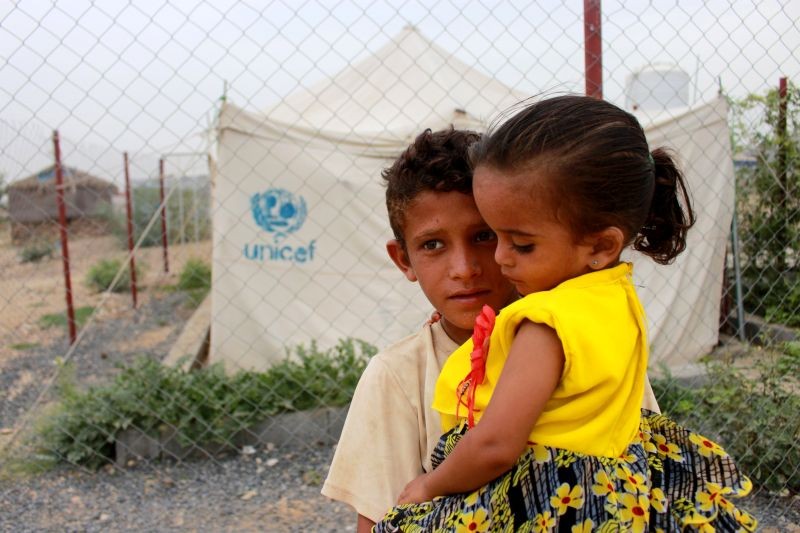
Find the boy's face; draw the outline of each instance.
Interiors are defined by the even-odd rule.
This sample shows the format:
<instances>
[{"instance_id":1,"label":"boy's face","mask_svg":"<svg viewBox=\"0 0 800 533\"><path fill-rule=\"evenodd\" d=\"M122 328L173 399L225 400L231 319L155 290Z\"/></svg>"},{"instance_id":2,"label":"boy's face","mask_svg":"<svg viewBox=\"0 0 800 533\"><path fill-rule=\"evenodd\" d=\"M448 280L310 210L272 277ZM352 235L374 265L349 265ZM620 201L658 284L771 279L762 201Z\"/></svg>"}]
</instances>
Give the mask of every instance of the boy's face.
<instances>
[{"instance_id":1,"label":"boy's face","mask_svg":"<svg viewBox=\"0 0 800 533\"><path fill-rule=\"evenodd\" d=\"M386 244L389 255L410 281L418 281L425 295L441 315L444 329L454 341L461 343L471 336L475 318L485 303L497 311L515 299L517 295L515 288L502 274L495 260L496 236L481 217L472 196L455 191L447 192L424 191L415 198L406 210L404 227L405 251L395 239Z\"/></svg>"}]
</instances>

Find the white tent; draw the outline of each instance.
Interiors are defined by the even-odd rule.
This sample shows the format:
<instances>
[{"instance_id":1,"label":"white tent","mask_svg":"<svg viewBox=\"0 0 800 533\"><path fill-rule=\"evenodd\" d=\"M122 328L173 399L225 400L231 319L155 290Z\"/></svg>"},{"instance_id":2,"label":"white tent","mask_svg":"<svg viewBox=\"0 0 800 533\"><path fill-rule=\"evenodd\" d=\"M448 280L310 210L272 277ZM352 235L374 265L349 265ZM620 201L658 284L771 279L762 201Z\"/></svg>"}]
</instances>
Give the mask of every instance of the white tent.
<instances>
[{"instance_id":1,"label":"white tent","mask_svg":"<svg viewBox=\"0 0 800 533\"><path fill-rule=\"evenodd\" d=\"M327 347L344 337L358 337L381 347L416 330L432 310L416 285L409 284L390 262L383 247L390 235L380 174L423 128L462 127L485 129L486 122L526 97L481 74L426 39L409 27L380 50L312 88L290 96L264 113L250 113L226 103L219 116L218 163L214 194L214 218L211 361L224 361L228 368L264 369L285 355L285 347L314 340ZM690 236L689 251L670 267L655 267L650 260L634 259L640 292L651 323L652 359L675 366L693 361L716 343L723 257L733 204L733 178L724 102L720 100L647 127L651 146L670 145L681 155L701 217Z\"/></svg>"},{"instance_id":2,"label":"white tent","mask_svg":"<svg viewBox=\"0 0 800 533\"><path fill-rule=\"evenodd\" d=\"M214 218L211 361L224 361L229 368L263 369L284 356L284 347L313 340L326 347L350 335L383 347L418 328L432 310L417 286L406 281L389 260L384 247L390 235L380 172L425 128L436 130L450 125L483 130L485 121L525 97L465 64L420 35L414 28L407 28L378 51L310 89L291 95L263 114L249 113L226 103L219 116L218 164L214 194Z\"/></svg>"},{"instance_id":3,"label":"white tent","mask_svg":"<svg viewBox=\"0 0 800 533\"><path fill-rule=\"evenodd\" d=\"M721 297L726 251L734 209L735 183L729 128L727 120L728 106L726 100L721 96L712 102L658 116L640 116L651 148L662 146L671 148L686 176L697 219L695 226L689 231L686 250L672 265L660 266L648 259L630 255L635 264L635 281L649 320L651 352L650 368L656 370L660 363L666 364L674 372L693 371L692 366L718 342Z\"/></svg>"}]
</instances>

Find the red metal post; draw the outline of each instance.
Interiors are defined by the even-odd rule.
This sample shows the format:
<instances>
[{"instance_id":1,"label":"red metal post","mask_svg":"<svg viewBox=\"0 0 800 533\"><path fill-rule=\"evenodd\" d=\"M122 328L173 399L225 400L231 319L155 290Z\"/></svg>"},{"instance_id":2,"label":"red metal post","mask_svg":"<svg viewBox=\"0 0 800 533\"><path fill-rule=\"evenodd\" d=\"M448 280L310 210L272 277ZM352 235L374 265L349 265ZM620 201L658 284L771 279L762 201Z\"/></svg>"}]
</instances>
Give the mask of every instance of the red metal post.
<instances>
[{"instance_id":1,"label":"red metal post","mask_svg":"<svg viewBox=\"0 0 800 533\"><path fill-rule=\"evenodd\" d=\"M602 60L601 19L601 0L584 0L584 26L585 48L585 82L587 95L599 99L603 99Z\"/></svg>"},{"instance_id":2,"label":"red metal post","mask_svg":"<svg viewBox=\"0 0 800 533\"><path fill-rule=\"evenodd\" d=\"M778 135L781 142L779 149L781 164L781 170L783 173L783 177L785 181L785 166L787 154L786 151L786 143L785 143L787 127L787 78L782 76L779 80L779 104L778 127Z\"/></svg>"},{"instance_id":3,"label":"red metal post","mask_svg":"<svg viewBox=\"0 0 800 533\"><path fill-rule=\"evenodd\" d=\"M128 153L124 151L124 168L125 182L126 200L127 226L128 246L130 261L130 276L132 300L134 310L137 306L137 287L136 270L134 250L134 239L133 220L130 182L129 173L129 162Z\"/></svg>"},{"instance_id":4,"label":"red metal post","mask_svg":"<svg viewBox=\"0 0 800 533\"><path fill-rule=\"evenodd\" d=\"M167 207L165 203L164 182L165 177L164 174L164 159L162 158L159 162L160 201L161 203L161 218L162 240L164 267L164 272L169 273L168 252L167 221Z\"/></svg>"},{"instance_id":5,"label":"red metal post","mask_svg":"<svg viewBox=\"0 0 800 533\"><path fill-rule=\"evenodd\" d=\"M56 188L56 201L58 210L62 259L65 282L67 313L67 320L70 340L70 344L74 344L77 339L74 309L73 305L72 294L67 225L66 206L64 200L64 192L63 175L61 162L60 143L58 131L53 132L53 138L55 158L55 165L54 165Z\"/></svg>"}]
</instances>

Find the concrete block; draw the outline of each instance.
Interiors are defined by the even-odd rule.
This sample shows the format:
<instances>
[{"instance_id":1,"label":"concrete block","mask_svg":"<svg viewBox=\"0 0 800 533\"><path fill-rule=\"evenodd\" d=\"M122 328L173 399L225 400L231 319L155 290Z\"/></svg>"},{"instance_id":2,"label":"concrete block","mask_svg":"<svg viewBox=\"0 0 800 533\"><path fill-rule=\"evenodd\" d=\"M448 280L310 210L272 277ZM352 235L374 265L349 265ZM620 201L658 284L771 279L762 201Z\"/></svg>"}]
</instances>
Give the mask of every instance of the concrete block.
<instances>
[{"instance_id":1,"label":"concrete block","mask_svg":"<svg viewBox=\"0 0 800 533\"><path fill-rule=\"evenodd\" d=\"M305 444L309 443L332 444L337 443L347 412L347 406L343 407L323 407L306 411L283 413L272 417L243 432L237 440L237 445L256 445L270 442L276 445Z\"/></svg>"},{"instance_id":2,"label":"concrete block","mask_svg":"<svg viewBox=\"0 0 800 533\"><path fill-rule=\"evenodd\" d=\"M136 461L157 459L160 455L161 451L161 446L158 437L154 437L133 426L122 431L118 436L115 443L115 461L118 466L125 468L130 460Z\"/></svg>"}]
</instances>

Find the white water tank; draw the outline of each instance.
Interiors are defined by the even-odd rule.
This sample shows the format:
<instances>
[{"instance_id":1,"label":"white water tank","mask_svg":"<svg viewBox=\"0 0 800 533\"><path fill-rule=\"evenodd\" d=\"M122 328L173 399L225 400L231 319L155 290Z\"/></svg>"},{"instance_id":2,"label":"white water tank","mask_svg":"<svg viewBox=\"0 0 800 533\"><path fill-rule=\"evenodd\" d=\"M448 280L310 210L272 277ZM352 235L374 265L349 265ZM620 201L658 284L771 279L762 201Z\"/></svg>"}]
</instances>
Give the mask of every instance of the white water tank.
<instances>
[{"instance_id":1,"label":"white water tank","mask_svg":"<svg viewBox=\"0 0 800 533\"><path fill-rule=\"evenodd\" d=\"M662 63L646 65L627 76L625 90L626 108L633 111L657 112L674 108L689 106L689 92L690 76L677 65Z\"/></svg>"}]
</instances>

